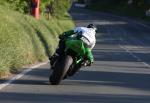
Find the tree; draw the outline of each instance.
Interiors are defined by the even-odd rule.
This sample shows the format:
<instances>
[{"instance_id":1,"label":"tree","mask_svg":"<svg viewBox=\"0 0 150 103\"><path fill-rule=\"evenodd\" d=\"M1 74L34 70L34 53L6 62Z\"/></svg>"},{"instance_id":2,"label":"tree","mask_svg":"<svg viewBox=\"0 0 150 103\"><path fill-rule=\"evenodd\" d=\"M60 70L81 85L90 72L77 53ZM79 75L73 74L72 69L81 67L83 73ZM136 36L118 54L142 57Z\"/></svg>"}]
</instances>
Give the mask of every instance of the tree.
<instances>
[{"instance_id":1,"label":"tree","mask_svg":"<svg viewBox=\"0 0 150 103\"><path fill-rule=\"evenodd\" d=\"M43 13L46 11L48 14L48 15L57 16L63 15L68 11L70 7L72 2L70 1L72 0L49 0L49 2L45 1L44 3L44 0L42 5Z\"/></svg>"},{"instance_id":2,"label":"tree","mask_svg":"<svg viewBox=\"0 0 150 103\"><path fill-rule=\"evenodd\" d=\"M71 5L72 0L41 0L40 7L40 11L42 14L47 13L49 15L57 16L60 15L64 15L70 7ZM31 13L31 0L3 0L5 1L1 1L0 4L1 2L5 3L4 2L8 4L7 6L12 9L13 9L22 13Z\"/></svg>"},{"instance_id":3,"label":"tree","mask_svg":"<svg viewBox=\"0 0 150 103\"><path fill-rule=\"evenodd\" d=\"M10 8L16 10L20 12L25 13L29 12L29 4L28 4L30 0L5 0L7 1L4 1L8 3Z\"/></svg>"}]
</instances>

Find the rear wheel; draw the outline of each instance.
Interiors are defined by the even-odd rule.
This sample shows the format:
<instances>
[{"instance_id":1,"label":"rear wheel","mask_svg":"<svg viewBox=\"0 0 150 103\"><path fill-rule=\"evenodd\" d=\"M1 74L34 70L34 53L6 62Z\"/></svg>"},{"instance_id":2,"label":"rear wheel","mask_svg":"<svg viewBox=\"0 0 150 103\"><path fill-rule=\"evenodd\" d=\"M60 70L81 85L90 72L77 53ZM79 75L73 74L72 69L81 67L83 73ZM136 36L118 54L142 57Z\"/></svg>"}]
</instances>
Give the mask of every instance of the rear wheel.
<instances>
[{"instance_id":1,"label":"rear wheel","mask_svg":"<svg viewBox=\"0 0 150 103\"><path fill-rule=\"evenodd\" d=\"M69 68L73 62L73 60L71 56L68 55L64 57L57 61L57 62L54 67L53 73L52 74L49 78L49 82L50 81L52 85L58 85L64 77L66 74Z\"/></svg>"}]
</instances>

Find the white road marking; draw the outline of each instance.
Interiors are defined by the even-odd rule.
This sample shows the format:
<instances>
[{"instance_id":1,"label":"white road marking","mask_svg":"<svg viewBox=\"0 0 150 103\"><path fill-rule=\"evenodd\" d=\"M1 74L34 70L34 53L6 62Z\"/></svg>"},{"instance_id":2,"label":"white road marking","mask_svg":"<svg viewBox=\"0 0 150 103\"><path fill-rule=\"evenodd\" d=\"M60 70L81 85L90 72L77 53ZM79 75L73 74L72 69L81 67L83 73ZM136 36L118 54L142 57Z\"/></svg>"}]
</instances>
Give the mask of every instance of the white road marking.
<instances>
[{"instance_id":1,"label":"white road marking","mask_svg":"<svg viewBox=\"0 0 150 103\"><path fill-rule=\"evenodd\" d=\"M124 46L119 44L119 47L123 49L132 56L136 59L137 59L137 61L142 63L143 64L147 67L150 67L150 65L148 63L144 62L143 61L140 57L136 56L134 53L129 50L127 50L129 49ZM121 41L126 42L126 41L121 38L120 39ZM138 48L138 47L137 46L137 48Z\"/></svg>"},{"instance_id":2,"label":"white road marking","mask_svg":"<svg viewBox=\"0 0 150 103\"><path fill-rule=\"evenodd\" d=\"M120 48L124 49L124 50L137 60L137 61L141 63L147 67L150 68L150 65L142 60L142 59L134 54L134 53L124 46L120 44L118 44ZM122 38L118 39L123 42L127 43L127 41L126 41ZM111 31L109 29L111 28L108 28L107 31L110 35L111 33ZM123 32L122 33L126 35L126 31L122 30ZM143 45L144 43L139 41L139 43ZM146 25L145 24L145 26L146 26ZM137 48L138 48L138 47L137 46Z\"/></svg>"},{"instance_id":3,"label":"white road marking","mask_svg":"<svg viewBox=\"0 0 150 103\"><path fill-rule=\"evenodd\" d=\"M18 74L9 80L1 84L0 85L0 90L9 85L16 80L22 77L27 73L34 69L39 67L48 63L49 62L43 62L45 63L41 63L37 65L35 65L31 67L28 68L30 69L27 69Z\"/></svg>"},{"instance_id":4,"label":"white road marking","mask_svg":"<svg viewBox=\"0 0 150 103\"><path fill-rule=\"evenodd\" d=\"M137 59L137 61L142 63L144 65L149 68L150 66L149 64L145 62L139 57L129 50L127 50L129 49L124 46L119 44L119 46L123 49L127 51L125 52L127 52L132 56ZM120 40L126 43L128 42L126 41L122 38L120 38ZM142 45L144 45L144 43L140 41L137 41ZM122 33L126 35L127 34L126 31L122 30L124 32ZM146 25L145 24L145 26L146 26ZM136 46L135 45L135 47L136 47ZM138 48L138 47L137 46L137 48Z\"/></svg>"},{"instance_id":5,"label":"white road marking","mask_svg":"<svg viewBox=\"0 0 150 103\"><path fill-rule=\"evenodd\" d=\"M119 45L119 46L132 56L137 59L137 61L142 63L143 64L147 67L150 67L150 65L147 63L142 61L144 60L141 59L133 53L123 46L121 45Z\"/></svg>"}]
</instances>

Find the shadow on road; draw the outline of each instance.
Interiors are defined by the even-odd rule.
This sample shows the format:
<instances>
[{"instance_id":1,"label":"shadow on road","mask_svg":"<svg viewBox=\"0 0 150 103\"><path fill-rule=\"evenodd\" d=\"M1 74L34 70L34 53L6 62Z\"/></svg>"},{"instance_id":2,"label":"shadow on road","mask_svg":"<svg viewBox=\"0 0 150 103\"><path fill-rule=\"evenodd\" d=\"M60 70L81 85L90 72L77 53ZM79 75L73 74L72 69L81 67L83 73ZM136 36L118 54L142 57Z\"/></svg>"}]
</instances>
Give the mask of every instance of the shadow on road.
<instances>
[{"instance_id":1,"label":"shadow on road","mask_svg":"<svg viewBox=\"0 0 150 103\"><path fill-rule=\"evenodd\" d=\"M49 85L48 80L48 78L50 74L50 72L49 68L39 68L41 69L38 68L36 69L34 69L26 74L21 78L18 80L18 79L11 83L12 84L25 85L23 84L28 85ZM7 81L7 79L0 79L0 84L1 84Z\"/></svg>"},{"instance_id":2,"label":"shadow on road","mask_svg":"<svg viewBox=\"0 0 150 103\"><path fill-rule=\"evenodd\" d=\"M73 84L87 85L91 86L89 85L97 85L114 86L118 87L133 88L137 88L135 89L150 91L150 81L149 83L150 78L150 74L146 74L132 73L113 72L96 71L80 71L78 75L68 80L71 81L71 79L74 83Z\"/></svg>"},{"instance_id":3,"label":"shadow on road","mask_svg":"<svg viewBox=\"0 0 150 103\"><path fill-rule=\"evenodd\" d=\"M118 87L135 88L141 90L145 90L150 91L150 84L149 79L150 81L150 76L149 74L135 73L131 73L113 72L95 71L86 71L80 70L80 72L76 74L76 75L72 77L67 79L67 80L61 82L61 85L85 85L92 86L97 85L114 86ZM48 80L49 74L49 70L47 69L42 69L36 70L35 68L34 72L31 72L26 75L32 79L28 80L24 79L17 80L11 84L18 84L37 85L49 85ZM1 82L4 80L0 80Z\"/></svg>"},{"instance_id":4,"label":"shadow on road","mask_svg":"<svg viewBox=\"0 0 150 103\"><path fill-rule=\"evenodd\" d=\"M50 93L44 94L24 93L9 92L5 93L6 92L1 92L0 96L1 98L1 102L6 102L15 101L15 103L23 102L32 103L34 102L39 103L43 103L41 102L48 103L72 103L70 102L79 103L110 103L108 102L115 103L149 103L150 99L150 96L138 95L128 95L118 94L120 95L114 94L78 94L52 94Z\"/></svg>"}]
</instances>

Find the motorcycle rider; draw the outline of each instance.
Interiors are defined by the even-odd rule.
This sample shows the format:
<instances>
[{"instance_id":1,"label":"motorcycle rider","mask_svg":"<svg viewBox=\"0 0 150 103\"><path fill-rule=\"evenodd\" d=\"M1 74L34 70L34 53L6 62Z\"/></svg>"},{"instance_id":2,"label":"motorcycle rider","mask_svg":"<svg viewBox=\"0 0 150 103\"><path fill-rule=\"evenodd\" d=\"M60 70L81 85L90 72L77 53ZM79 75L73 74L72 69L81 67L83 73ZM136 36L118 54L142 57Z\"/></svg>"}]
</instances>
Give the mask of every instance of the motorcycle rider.
<instances>
[{"instance_id":1,"label":"motorcycle rider","mask_svg":"<svg viewBox=\"0 0 150 103\"><path fill-rule=\"evenodd\" d=\"M90 49L90 51L86 54L87 58L85 58L89 60L89 65L91 65L93 63L94 59L91 51L95 45L96 41L95 34L96 34L96 30L97 28L93 25L95 24L90 24L88 25L86 26L88 27L77 27L73 30L68 30L70 31L65 32L61 35L59 37L60 39L58 48L54 54L54 55L49 58L51 65L52 66L54 62L57 58L58 56L62 54L65 48L65 40L63 39L67 38L72 37L70 38L75 38L80 39L85 43L86 47Z\"/></svg>"}]
</instances>

